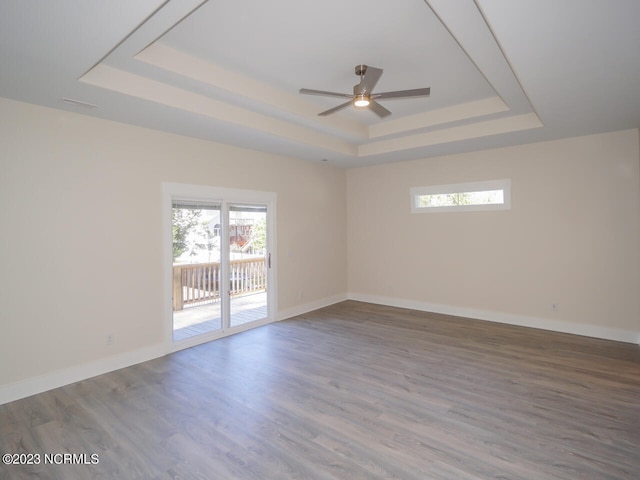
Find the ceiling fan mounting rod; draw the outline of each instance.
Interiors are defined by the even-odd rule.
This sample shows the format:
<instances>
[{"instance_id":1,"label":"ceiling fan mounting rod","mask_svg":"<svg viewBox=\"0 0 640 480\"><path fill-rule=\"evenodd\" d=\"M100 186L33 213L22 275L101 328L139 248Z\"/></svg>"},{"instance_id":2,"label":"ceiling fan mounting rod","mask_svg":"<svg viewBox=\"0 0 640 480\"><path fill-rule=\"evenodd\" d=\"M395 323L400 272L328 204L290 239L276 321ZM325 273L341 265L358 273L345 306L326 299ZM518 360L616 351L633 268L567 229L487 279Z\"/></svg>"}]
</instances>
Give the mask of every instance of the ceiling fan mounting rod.
<instances>
[{"instance_id":1,"label":"ceiling fan mounting rod","mask_svg":"<svg viewBox=\"0 0 640 480\"><path fill-rule=\"evenodd\" d=\"M356 75L361 77L365 75L366 74L367 66L368 65L360 64L362 65L357 65L355 68L355 73Z\"/></svg>"}]
</instances>

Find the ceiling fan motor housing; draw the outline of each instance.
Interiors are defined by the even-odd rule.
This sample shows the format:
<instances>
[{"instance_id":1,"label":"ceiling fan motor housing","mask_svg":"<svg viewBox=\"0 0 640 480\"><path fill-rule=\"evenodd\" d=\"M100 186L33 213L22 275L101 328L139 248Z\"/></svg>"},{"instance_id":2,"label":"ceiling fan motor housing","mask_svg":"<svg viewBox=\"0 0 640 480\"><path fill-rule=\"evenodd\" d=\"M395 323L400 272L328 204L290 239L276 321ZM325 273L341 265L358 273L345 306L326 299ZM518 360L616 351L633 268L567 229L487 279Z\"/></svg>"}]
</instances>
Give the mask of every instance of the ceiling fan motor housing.
<instances>
[{"instance_id":1,"label":"ceiling fan motor housing","mask_svg":"<svg viewBox=\"0 0 640 480\"><path fill-rule=\"evenodd\" d=\"M360 83L355 85L354 84L353 91L354 96L360 96L365 95L368 97L370 93L365 89L367 88Z\"/></svg>"}]
</instances>

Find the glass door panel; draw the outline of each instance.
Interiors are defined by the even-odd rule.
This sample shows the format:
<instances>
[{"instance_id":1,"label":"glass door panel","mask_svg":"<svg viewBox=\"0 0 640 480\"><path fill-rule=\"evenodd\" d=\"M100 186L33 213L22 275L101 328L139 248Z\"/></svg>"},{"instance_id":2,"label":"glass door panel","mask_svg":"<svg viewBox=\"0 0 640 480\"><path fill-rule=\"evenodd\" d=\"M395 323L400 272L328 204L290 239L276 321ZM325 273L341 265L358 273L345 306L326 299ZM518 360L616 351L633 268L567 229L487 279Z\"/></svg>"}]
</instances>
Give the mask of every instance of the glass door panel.
<instances>
[{"instance_id":1,"label":"glass door panel","mask_svg":"<svg viewBox=\"0 0 640 480\"><path fill-rule=\"evenodd\" d=\"M184 202L173 202L172 210L173 258L173 342L180 341L193 337L223 329L221 301L222 296L221 267L221 204L203 204Z\"/></svg>"},{"instance_id":2,"label":"glass door panel","mask_svg":"<svg viewBox=\"0 0 640 480\"><path fill-rule=\"evenodd\" d=\"M229 256L229 306L230 315L229 324L231 328L268 318L267 287L267 275L269 259L267 241L267 205L252 205L230 204L228 208Z\"/></svg>"}]
</instances>

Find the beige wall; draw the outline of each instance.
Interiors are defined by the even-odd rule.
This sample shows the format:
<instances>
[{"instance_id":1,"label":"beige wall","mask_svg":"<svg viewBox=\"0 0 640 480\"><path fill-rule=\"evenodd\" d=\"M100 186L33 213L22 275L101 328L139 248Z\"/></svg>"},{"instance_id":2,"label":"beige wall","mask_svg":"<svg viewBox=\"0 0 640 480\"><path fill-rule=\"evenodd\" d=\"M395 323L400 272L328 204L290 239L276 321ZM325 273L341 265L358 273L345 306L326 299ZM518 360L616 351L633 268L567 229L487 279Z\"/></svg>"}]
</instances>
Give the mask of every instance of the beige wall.
<instances>
[{"instance_id":1,"label":"beige wall","mask_svg":"<svg viewBox=\"0 0 640 480\"><path fill-rule=\"evenodd\" d=\"M162 255L162 181L277 192L278 278L278 310L291 311L346 293L346 208L345 171L325 164L316 164L256 152L0 99L0 290L0 386L157 345L163 342ZM116 344L106 347L105 334L115 333Z\"/></svg>"},{"instance_id":2,"label":"beige wall","mask_svg":"<svg viewBox=\"0 0 640 480\"><path fill-rule=\"evenodd\" d=\"M60 384L157 353L163 339L161 182L176 182L277 192L278 278L280 317L347 297L527 324L635 341L640 330L640 137L636 130L350 170L291 159L0 99L0 401ZM511 211L449 214L410 214L409 187L482 180L511 177L513 204ZM115 333L116 345L105 346L106 333ZM29 382L22 390L14 385Z\"/></svg>"},{"instance_id":3,"label":"beige wall","mask_svg":"<svg viewBox=\"0 0 640 480\"><path fill-rule=\"evenodd\" d=\"M351 297L452 313L462 313L482 318L637 341L640 330L640 160L638 130L632 130L423 160L352 169L347 174L348 210L348 284ZM410 214L409 187L485 180L512 178L512 207L511 211Z\"/></svg>"}]
</instances>

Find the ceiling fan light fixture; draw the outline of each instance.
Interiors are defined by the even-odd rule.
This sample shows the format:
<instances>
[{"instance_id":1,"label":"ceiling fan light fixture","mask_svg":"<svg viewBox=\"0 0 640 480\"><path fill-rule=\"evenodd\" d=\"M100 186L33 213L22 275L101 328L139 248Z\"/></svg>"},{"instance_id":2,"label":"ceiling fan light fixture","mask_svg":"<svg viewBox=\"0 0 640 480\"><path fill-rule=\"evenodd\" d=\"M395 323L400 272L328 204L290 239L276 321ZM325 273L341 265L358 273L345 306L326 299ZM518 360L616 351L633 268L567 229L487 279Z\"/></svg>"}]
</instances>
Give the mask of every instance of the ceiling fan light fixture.
<instances>
[{"instance_id":1,"label":"ceiling fan light fixture","mask_svg":"<svg viewBox=\"0 0 640 480\"><path fill-rule=\"evenodd\" d=\"M354 97L354 101L353 103L355 107L365 107L369 106L370 102L370 98L368 94L364 93L360 94L358 94Z\"/></svg>"}]
</instances>

